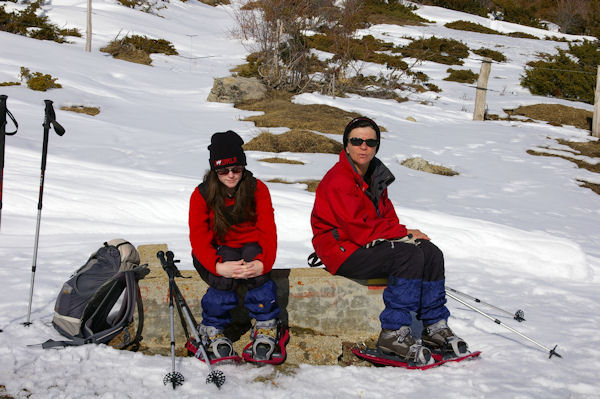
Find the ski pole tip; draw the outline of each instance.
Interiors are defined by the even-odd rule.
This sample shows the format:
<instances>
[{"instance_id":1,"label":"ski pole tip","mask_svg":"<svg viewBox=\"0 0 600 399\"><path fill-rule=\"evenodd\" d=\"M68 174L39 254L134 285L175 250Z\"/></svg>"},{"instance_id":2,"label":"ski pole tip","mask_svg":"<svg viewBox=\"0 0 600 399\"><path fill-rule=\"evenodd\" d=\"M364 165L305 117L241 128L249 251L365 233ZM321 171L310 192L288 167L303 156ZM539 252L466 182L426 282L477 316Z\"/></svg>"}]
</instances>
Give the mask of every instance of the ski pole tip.
<instances>
[{"instance_id":1,"label":"ski pole tip","mask_svg":"<svg viewBox=\"0 0 600 399\"><path fill-rule=\"evenodd\" d=\"M525 321L524 315L524 311L520 309L515 312L514 319L518 321L519 322Z\"/></svg>"},{"instance_id":2,"label":"ski pole tip","mask_svg":"<svg viewBox=\"0 0 600 399\"><path fill-rule=\"evenodd\" d=\"M557 346L556 344L555 347L549 351L549 359L553 357L551 356L556 356L560 358L562 358L563 357L554 350L558 347Z\"/></svg>"}]
</instances>

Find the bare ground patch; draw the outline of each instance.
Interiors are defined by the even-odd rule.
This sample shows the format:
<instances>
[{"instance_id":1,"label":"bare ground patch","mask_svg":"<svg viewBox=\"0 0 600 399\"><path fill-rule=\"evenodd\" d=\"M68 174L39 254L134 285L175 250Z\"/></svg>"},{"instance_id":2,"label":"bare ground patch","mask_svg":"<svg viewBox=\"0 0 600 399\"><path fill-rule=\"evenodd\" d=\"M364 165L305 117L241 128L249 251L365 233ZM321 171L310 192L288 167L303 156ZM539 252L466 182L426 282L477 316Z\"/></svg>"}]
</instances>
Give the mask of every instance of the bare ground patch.
<instances>
[{"instance_id":1,"label":"bare ground patch","mask_svg":"<svg viewBox=\"0 0 600 399\"><path fill-rule=\"evenodd\" d=\"M273 94L266 99L250 103L236 105L236 108L252 111L260 111L265 113L262 115L249 117L243 120L254 122L257 127L286 127L293 129L314 130L322 133L333 134L342 134L347 123L354 118L362 115L352 112L348 112L331 106L319 104L313 104L305 105L291 103L292 94Z\"/></svg>"},{"instance_id":2,"label":"bare ground patch","mask_svg":"<svg viewBox=\"0 0 600 399\"><path fill-rule=\"evenodd\" d=\"M559 104L535 104L537 105L521 106L513 110L507 109L504 110L508 116L509 121L511 116L516 115L522 116L536 120L542 120L547 122L552 125L557 126L568 125L591 131L591 126L593 114L591 111L567 106Z\"/></svg>"},{"instance_id":3,"label":"bare ground patch","mask_svg":"<svg viewBox=\"0 0 600 399\"><path fill-rule=\"evenodd\" d=\"M281 134L273 134L269 132L263 132L243 146L245 150L272 152L278 153L283 152L318 153L325 153L338 154L342 149L343 145L339 142L319 134L307 130L299 129L293 129L288 132Z\"/></svg>"},{"instance_id":4,"label":"bare ground patch","mask_svg":"<svg viewBox=\"0 0 600 399\"><path fill-rule=\"evenodd\" d=\"M562 139L557 139L558 143L569 147L573 150L575 154L585 156L592 158L600 158L600 141L574 142ZM540 151L528 150L527 153L536 156L545 156L556 157L564 159L574 163L580 168L585 169L591 172L600 174L600 163L594 164L562 154L554 154ZM588 188L600 195L600 184L599 184L577 179L581 186Z\"/></svg>"},{"instance_id":5,"label":"bare ground patch","mask_svg":"<svg viewBox=\"0 0 600 399\"><path fill-rule=\"evenodd\" d=\"M293 160L277 157L272 157L270 158L265 158L258 160L262 162L273 163L296 164L300 165L304 165L305 163L301 161Z\"/></svg>"}]
</instances>

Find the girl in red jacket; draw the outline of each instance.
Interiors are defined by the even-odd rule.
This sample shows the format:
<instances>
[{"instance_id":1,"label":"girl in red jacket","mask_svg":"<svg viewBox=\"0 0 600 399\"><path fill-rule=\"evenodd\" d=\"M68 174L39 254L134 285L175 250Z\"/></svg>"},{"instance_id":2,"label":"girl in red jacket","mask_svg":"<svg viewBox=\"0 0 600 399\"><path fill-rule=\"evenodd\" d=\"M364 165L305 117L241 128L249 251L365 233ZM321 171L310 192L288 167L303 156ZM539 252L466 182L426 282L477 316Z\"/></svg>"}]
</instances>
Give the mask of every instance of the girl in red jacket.
<instances>
[{"instance_id":1,"label":"girl in red jacket","mask_svg":"<svg viewBox=\"0 0 600 399\"><path fill-rule=\"evenodd\" d=\"M375 155L380 145L380 130L376 123L368 118L362 117L353 119L346 127L343 138L344 150L340 153L339 160L327 173L319 184L311 217L311 223L314 235L312 242L316 253L330 273L357 279L388 278L388 285L383 294L385 308L380 317L382 329L376 347L386 355L397 355L401 360L423 365L432 362L431 350L461 355L467 353L467 344L455 335L447 325L447 320L450 314L445 306L444 261L442 252L420 230L409 230L400 223L387 193L387 186L395 180L391 172ZM411 334L411 311L424 323L422 339L424 346L417 343Z\"/></svg>"},{"instance_id":2,"label":"girl in red jacket","mask_svg":"<svg viewBox=\"0 0 600 399\"><path fill-rule=\"evenodd\" d=\"M201 302L203 319L198 331L208 347L209 356L213 359L235 356L231 341L222 332L231 322L230 311L237 306L238 298L234 288L242 282L249 288L243 302L254 322L251 333L252 343L249 353L252 360L269 361L281 355L278 345L279 316L280 310L276 300L276 285L270 277L270 272L275 261L277 241L274 213L268 189L263 182L254 178L252 173L245 168L246 162L242 138L233 131L214 133L208 148L210 152L210 169L206 174L203 181L190 196L189 223L193 262L200 276L209 286Z\"/></svg>"}]
</instances>

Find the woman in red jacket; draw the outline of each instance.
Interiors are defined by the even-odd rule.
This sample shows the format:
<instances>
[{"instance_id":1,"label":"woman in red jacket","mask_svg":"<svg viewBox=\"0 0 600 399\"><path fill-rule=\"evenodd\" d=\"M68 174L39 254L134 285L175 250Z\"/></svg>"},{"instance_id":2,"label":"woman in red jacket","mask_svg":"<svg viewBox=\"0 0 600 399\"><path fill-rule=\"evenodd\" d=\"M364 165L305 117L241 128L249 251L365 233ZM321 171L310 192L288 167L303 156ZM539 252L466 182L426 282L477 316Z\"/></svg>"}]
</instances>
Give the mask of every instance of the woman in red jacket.
<instances>
[{"instance_id":1,"label":"woman in red jacket","mask_svg":"<svg viewBox=\"0 0 600 399\"><path fill-rule=\"evenodd\" d=\"M339 160L326 174L317 188L311 221L314 236L312 241L316 253L330 273L357 279L388 278L388 285L383 294L385 308L380 317L382 329L377 344L378 349L385 354L398 356L401 360L423 365L431 362L431 350L461 355L467 352L467 344L455 335L447 325L447 320L450 314L445 306L444 261L442 252L420 230L409 230L400 223L387 193L387 186L395 180L391 172L375 155L380 145L380 130L376 123L367 117L354 118L346 127L343 138L344 150L340 153ZM422 339L424 346L417 343L411 334L411 311L424 323Z\"/></svg>"},{"instance_id":2,"label":"woman in red jacket","mask_svg":"<svg viewBox=\"0 0 600 399\"><path fill-rule=\"evenodd\" d=\"M234 288L241 282L249 288L243 302L254 322L251 335L253 341L251 357L259 361L271 360L279 355L277 344L280 309L276 300L276 286L269 275L275 260L277 245L276 228L273 209L268 188L247 169L242 137L232 131L214 133L208 148L210 152L210 169L206 174L203 181L191 195L189 211L189 224L193 263L200 276L209 286L201 302L203 319L198 331L209 348L209 357L216 359L235 355L231 342L222 332L231 322L230 311L237 306L238 298Z\"/></svg>"}]
</instances>

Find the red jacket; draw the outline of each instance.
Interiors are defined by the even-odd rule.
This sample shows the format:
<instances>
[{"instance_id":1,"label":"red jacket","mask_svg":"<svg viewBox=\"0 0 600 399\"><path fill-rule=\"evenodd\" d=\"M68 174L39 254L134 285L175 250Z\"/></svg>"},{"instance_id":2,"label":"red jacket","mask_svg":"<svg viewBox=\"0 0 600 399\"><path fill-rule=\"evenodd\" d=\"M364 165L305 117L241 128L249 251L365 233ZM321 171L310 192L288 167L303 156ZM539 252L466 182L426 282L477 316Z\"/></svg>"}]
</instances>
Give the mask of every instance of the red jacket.
<instances>
[{"instance_id":1,"label":"red jacket","mask_svg":"<svg viewBox=\"0 0 600 399\"><path fill-rule=\"evenodd\" d=\"M189 217L190 240L193 254L200 263L213 274L218 275L216 271L216 262L222 262L222 258L216 254L216 247L223 245L235 248L239 248L248 243L257 242L262 249L262 253L255 258L263 263L263 275L271 270L276 259L277 242L276 227L274 217L274 213L268 188L263 182L257 179L255 195L256 203L256 223L244 222L233 226L227 233L223 240L218 240L214 232L214 211L210 210L197 186L190 198ZM235 199L226 199L225 205L229 206L235 203Z\"/></svg>"},{"instance_id":2,"label":"red jacket","mask_svg":"<svg viewBox=\"0 0 600 399\"><path fill-rule=\"evenodd\" d=\"M326 174L318 186L311 218L313 234L312 242L316 253L329 272L335 274L340 266L354 251L376 239L390 239L404 237L407 233L406 227L400 223L387 193L387 186L395 179L390 171L376 157L371 161L372 175L371 190L377 207L366 192L369 186L351 164L345 151L342 151L337 162Z\"/></svg>"}]
</instances>

